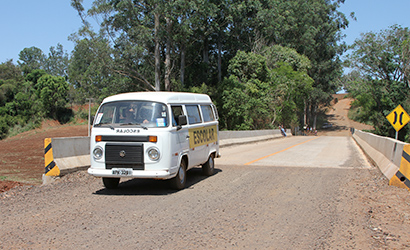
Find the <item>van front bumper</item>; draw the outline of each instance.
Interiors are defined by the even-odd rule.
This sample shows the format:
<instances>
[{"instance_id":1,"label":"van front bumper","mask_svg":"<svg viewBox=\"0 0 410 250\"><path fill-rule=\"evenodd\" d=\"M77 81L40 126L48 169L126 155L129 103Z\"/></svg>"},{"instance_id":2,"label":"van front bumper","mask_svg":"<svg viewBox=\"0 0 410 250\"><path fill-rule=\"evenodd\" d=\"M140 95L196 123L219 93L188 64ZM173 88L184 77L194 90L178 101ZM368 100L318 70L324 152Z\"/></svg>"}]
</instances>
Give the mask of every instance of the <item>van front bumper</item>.
<instances>
[{"instance_id":1,"label":"van front bumper","mask_svg":"<svg viewBox=\"0 0 410 250\"><path fill-rule=\"evenodd\" d=\"M155 179L168 179L172 178L176 176L176 171L166 170L149 170L151 171L143 170L138 170L126 169L128 173L126 174L113 174L113 173L112 169L98 169L89 167L87 172L91 175L98 177L110 177L114 178L127 177L134 178Z\"/></svg>"}]
</instances>

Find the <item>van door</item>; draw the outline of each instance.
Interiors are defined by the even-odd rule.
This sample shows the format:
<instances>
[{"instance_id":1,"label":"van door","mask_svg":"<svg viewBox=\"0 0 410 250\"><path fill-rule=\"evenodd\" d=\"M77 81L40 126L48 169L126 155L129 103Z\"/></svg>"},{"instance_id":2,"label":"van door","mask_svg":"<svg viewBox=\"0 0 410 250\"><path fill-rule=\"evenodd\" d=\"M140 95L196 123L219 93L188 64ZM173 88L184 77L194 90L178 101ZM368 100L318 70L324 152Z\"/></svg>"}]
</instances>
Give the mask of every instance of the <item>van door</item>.
<instances>
[{"instance_id":1,"label":"van door","mask_svg":"<svg viewBox=\"0 0 410 250\"><path fill-rule=\"evenodd\" d=\"M185 115L184 112L182 105L172 105L171 108L172 114L171 119L172 117L172 125L175 129L172 133L172 138L170 147L173 149L171 149L172 159L172 166L179 166L179 160L181 155L185 154L189 154L189 141L188 126L186 125L181 127L181 129L178 129L178 116L183 115ZM175 153L177 153L179 157L175 157Z\"/></svg>"},{"instance_id":2,"label":"van door","mask_svg":"<svg viewBox=\"0 0 410 250\"><path fill-rule=\"evenodd\" d=\"M190 165L200 165L206 161L206 147L207 149L206 143L202 142L205 129L200 113L199 105L185 105L186 111L188 117L189 129L189 143Z\"/></svg>"}]
</instances>

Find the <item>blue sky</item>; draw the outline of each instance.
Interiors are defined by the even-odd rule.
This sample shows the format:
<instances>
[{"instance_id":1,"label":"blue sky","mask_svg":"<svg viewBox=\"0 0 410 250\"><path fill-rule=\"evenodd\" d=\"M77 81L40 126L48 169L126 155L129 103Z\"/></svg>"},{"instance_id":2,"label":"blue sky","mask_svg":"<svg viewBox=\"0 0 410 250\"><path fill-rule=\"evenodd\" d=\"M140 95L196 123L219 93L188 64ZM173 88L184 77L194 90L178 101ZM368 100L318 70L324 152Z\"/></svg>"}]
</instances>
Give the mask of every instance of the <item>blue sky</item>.
<instances>
[{"instance_id":1,"label":"blue sky","mask_svg":"<svg viewBox=\"0 0 410 250\"><path fill-rule=\"evenodd\" d=\"M68 40L69 35L76 32L81 26L81 22L76 10L70 6L71 0L0 0L0 23L2 24L0 30L0 63L4 62L8 59L13 59L13 63L17 63L19 52L26 48L34 46L39 48L47 55L51 46L55 46L59 43L63 45L64 50L71 52L74 47L74 43ZM84 4L90 6L91 0L84 0Z\"/></svg>"},{"instance_id":2,"label":"blue sky","mask_svg":"<svg viewBox=\"0 0 410 250\"><path fill-rule=\"evenodd\" d=\"M68 41L68 36L77 31L81 23L76 11L70 6L70 0L41 0L37 1L29 0L0 0L0 23L2 23L0 30L0 63L4 62L8 59L13 59L13 63L17 63L19 52L25 48L33 46L40 48L45 54L49 54L49 48L58 44L62 44L65 50L70 53L74 46L73 42ZM349 44L353 43L355 39L360 38L360 34L371 31L377 32L383 29L387 29L391 25L398 24L404 27L410 27L410 18L408 13L410 10L410 0L346 0L339 10L349 16L350 12L355 12L357 21L350 20L350 24L348 29L343 32L347 35L345 41ZM91 4L92 0L84 0L84 4L89 7Z\"/></svg>"},{"instance_id":3,"label":"blue sky","mask_svg":"<svg viewBox=\"0 0 410 250\"><path fill-rule=\"evenodd\" d=\"M377 32L384 30L395 24L399 24L403 27L410 27L410 19L409 15L410 7L410 0L345 0L345 4L341 4L341 8L339 10L349 17L351 12L355 12L355 15L358 21L349 20L349 28L343 31L347 36L345 40L347 44L352 44L356 39L360 38L360 34L372 31Z\"/></svg>"}]
</instances>

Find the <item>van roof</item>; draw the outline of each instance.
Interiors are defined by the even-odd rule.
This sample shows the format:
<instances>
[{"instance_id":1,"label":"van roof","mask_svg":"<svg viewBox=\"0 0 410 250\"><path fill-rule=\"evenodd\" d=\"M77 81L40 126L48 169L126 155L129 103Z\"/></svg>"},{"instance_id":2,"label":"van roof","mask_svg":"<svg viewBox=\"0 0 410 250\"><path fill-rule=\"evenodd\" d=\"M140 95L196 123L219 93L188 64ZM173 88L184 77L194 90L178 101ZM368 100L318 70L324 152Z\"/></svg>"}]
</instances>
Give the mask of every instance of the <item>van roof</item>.
<instances>
[{"instance_id":1,"label":"van roof","mask_svg":"<svg viewBox=\"0 0 410 250\"><path fill-rule=\"evenodd\" d=\"M102 103L109 102L125 100L137 100L152 101L172 104L173 103L212 103L212 102L209 96L205 94L201 94L184 92L163 92L160 91L156 92L136 92L124 93L111 96L104 99Z\"/></svg>"}]
</instances>

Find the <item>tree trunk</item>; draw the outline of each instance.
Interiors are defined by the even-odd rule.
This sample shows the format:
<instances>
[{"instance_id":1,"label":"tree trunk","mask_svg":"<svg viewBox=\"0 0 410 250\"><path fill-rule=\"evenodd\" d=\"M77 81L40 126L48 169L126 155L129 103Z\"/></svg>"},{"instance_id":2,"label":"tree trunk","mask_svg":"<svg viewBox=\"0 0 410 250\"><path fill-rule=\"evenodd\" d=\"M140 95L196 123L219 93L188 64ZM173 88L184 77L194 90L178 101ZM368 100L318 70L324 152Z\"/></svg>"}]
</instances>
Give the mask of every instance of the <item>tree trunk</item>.
<instances>
[{"instance_id":1,"label":"tree trunk","mask_svg":"<svg viewBox=\"0 0 410 250\"><path fill-rule=\"evenodd\" d=\"M185 70L185 66L186 62L185 61L186 53L185 49L186 50L185 44L182 44L181 49L181 54L180 77L182 87L184 87Z\"/></svg>"},{"instance_id":2,"label":"tree trunk","mask_svg":"<svg viewBox=\"0 0 410 250\"><path fill-rule=\"evenodd\" d=\"M222 80L221 64L222 58L221 60L222 56L222 47L221 34L219 34L218 37L218 82L221 82Z\"/></svg>"},{"instance_id":3,"label":"tree trunk","mask_svg":"<svg viewBox=\"0 0 410 250\"><path fill-rule=\"evenodd\" d=\"M304 119L303 126L306 126L308 123L308 103L305 99L304 105L305 103L304 110Z\"/></svg>"},{"instance_id":4,"label":"tree trunk","mask_svg":"<svg viewBox=\"0 0 410 250\"><path fill-rule=\"evenodd\" d=\"M159 35L160 17L159 13L155 13L154 15L155 19L155 28L154 32L155 38L155 50L154 54L155 60L155 89L156 91L160 91L160 52Z\"/></svg>"},{"instance_id":5,"label":"tree trunk","mask_svg":"<svg viewBox=\"0 0 410 250\"><path fill-rule=\"evenodd\" d=\"M171 39L171 31L172 21L170 18L166 17L167 33L166 51L166 55L164 56L166 57L165 62L165 78L164 76L165 89L166 91L170 91L171 89L170 77L171 73L171 48L172 44Z\"/></svg>"},{"instance_id":6,"label":"tree trunk","mask_svg":"<svg viewBox=\"0 0 410 250\"><path fill-rule=\"evenodd\" d=\"M313 117L313 123L312 127L314 131L316 129L317 115L317 105L315 105L312 107Z\"/></svg>"},{"instance_id":7,"label":"tree trunk","mask_svg":"<svg viewBox=\"0 0 410 250\"><path fill-rule=\"evenodd\" d=\"M204 40L203 57L203 61L205 64L206 69L205 70L204 83L207 84L208 84L209 65L209 51L208 49L209 43L206 35L204 35Z\"/></svg>"}]
</instances>

